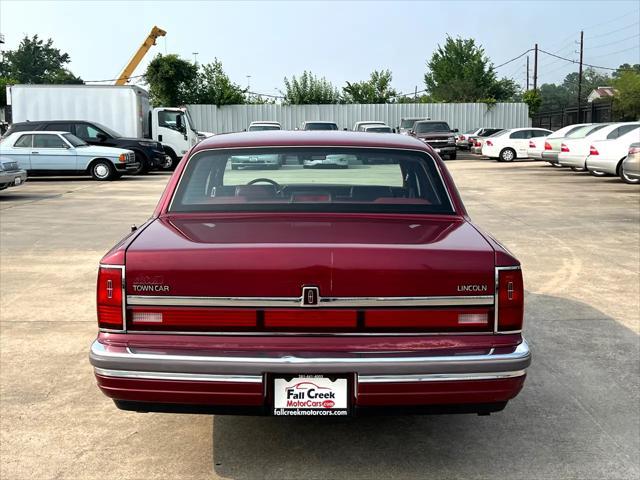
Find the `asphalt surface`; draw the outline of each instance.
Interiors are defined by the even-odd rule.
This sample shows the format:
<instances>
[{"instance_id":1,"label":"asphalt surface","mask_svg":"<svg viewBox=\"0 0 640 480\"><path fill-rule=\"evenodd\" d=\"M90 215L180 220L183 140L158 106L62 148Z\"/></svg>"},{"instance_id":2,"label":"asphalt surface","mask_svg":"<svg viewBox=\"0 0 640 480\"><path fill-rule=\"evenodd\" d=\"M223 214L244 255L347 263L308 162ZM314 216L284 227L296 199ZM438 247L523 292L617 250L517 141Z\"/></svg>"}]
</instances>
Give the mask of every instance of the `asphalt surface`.
<instances>
[{"instance_id":1,"label":"asphalt surface","mask_svg":"<svg viewBox=\"0 0 640 480\"><path fill-rule=\"evenodd\" d=\"M95 278L98 259L134 225L148 218L169 177L163 173L100 184L86 179L32 179L22 188L0 192L0 479L125 479L296 478L597 479L634 479L640 476L639 338L640 326L640 188L613 179L600 179L531 162L504 164L464 156L448 164L474 221L506 244L523 262L526 290L526 334L535 356L523 392L500 413L489 416L397 416L355 419L199 416L120 412L96 387L86 354L95 334Z\"/></svg>"}]
</instances>

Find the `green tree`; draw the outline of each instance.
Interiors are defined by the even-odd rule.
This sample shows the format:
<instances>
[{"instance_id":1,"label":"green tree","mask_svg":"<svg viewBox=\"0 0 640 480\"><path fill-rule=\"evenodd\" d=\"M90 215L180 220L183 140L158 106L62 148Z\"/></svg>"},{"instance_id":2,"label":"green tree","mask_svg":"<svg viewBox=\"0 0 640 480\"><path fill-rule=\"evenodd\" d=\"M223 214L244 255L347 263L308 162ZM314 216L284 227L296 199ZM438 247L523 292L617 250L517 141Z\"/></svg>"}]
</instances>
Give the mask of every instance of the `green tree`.
<instances>
[{"instance_id":1,"label":"green tree","mask_svg":"<svg viewBox=\"0 0 640 480\"><path fill-rule=\"evenodd\" d=\"M14 84L83 84L82 79L76 76L65 67L70 61L70 56L66 53L62 53L59 49L54 48L52 38L45 41L35 35L31 37L25 36L22 40L17 49L6 51L0 64L0 106L6 106L6 86Z\"/></svg>"},{"instance_id":2,"label":"green tree","mask_svg":"<svg viewBox=\"0 0 640 480\"><path fill-rule=\"evenodd\" d=\"M599 73L594 68L586 68L583 72L580 103L586 103L588 95L590 94L592 90L600 86L610 86L612 79L608 75ZM578 94L579 74L576 72L572 72L566 76L562 84L562 85L566 90L568 98L568 105L572 106L578 104Z\"/></svg>"},{"instance_id":3,"label":"green tree","mask_svg":"<svg viewBox=\"0 0 640 480\"><path fill-rule=\"evenodd\" d=\"M448 36L443 47L439 45L427 64L428 70L424 77L425 84L430 95L435 101L450 102L473 102L492 99L498 101L510 100L518 90L514 82L506 79L498 80L491 64L482 47L476 44L474 39L454 39Z\"/></svg>"},{"instance_id":4,"label":"green tree","mask_svg":"<svg viewBox=\"0 0 640 480\"><path fill-rule=\"evenodd\" d=\"M174 54L163 55L159 53L148 65L145 75L145 79L149 86L149 93L152 104L173 107L196 102L198 95L198 65L185 60Z\"/></svg>"},{"instance_id":5,"label":"green tree","mask_svg":"<svg viewBox=\"0 0 640 480\"><path fill-rule=\"evenodd\" d=\"M343 89L344 98L348 103L371 104L391 103L397 95L397 91L391 87L392 74L390 70L384 70L380 71L374 70L370 75L369 80L351 83L347 81L347 85Z\"/></svg>"},{"instance_id":6,"label":"green tree","mask_svg":"<svg viewBox=\"0 0 640 480\"><path fill-rule=\"evenodd\" d=\"M523 101L528 105L529 109L529 115L531 116L537 113L540 108L542 103L542 99L539 90L529 90L523 94Z\"/></svg>"},{"instance_id":7,"label":"green tree","mask_svg":"<svg viewBox=\"0 0 640 480\"><path fill-rule=\"evenodd\" d=\"M640 64L637 64L631 65L627 63L623 63L625 64L620 65L617 70L612 73L612 76L614 79L617 78L625 72L625 71L630 70L640 73Z\"/></svg>"},{"instance_id":8,"label":"green tree","mask_svg":"<svg viewBox=\"0 0 640 480\"><path fill-rule=\"evenodd\" d=\"M231 81L228 76L224 71L221 62L216 58L214 62L204 65L199 79L198 98L198 103L221 105L240 104L248 103L245 97L247 91Z\"/></svg>"},{"instance_id":9,"label":"green tree","mask_svg":"<svg viewBox=\"0 0 640 480\"><path fill-rule=\"evenodd\" d=\"M284 81L285 91L280 93L284 96L283 102L286 104L333 104L340 103L341 99L339 92L331 83L324 78L318 78L310 72L304 71L302 75L298 79L294 74L290 81L285 76Z\"/></svg>"},{"instance_id":10,"label":"green tree","mask_svg":"<svg viewBox=\"0 0 640 480\"><path fill-rule=\"evenodd\" d=\"M559 85L548 83L544 83L539 88L539 92L541 100L540 111L545 111L563 109L571 105L571 101L575 103L575 97L571 97L570 93L564 85Z\"/></svg>"},{"instance_id":11,"label":"green tree","mask_svg":"<svg viewBox=\"0 0 640 480\"><path fill-rule=\"evenodd\" d=\"M620 72L616 79L612 82L615 89L614 102L614 114L617 119L622 120L631 121L640 119L640 72L632 70L626 70Z\"/></svg>"}]
</instances>

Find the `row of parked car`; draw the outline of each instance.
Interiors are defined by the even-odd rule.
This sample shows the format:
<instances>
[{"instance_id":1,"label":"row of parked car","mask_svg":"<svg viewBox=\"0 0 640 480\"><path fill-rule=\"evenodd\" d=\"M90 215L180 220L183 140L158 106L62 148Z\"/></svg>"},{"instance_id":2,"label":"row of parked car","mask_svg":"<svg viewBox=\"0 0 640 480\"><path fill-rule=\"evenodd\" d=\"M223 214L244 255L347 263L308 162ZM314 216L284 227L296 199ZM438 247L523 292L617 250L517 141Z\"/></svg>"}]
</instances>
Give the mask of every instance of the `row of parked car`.
<instances>
[{"instance_id":1,"label":"row of parked car","mask_svg":"<svg viewBox=\"0 0 640 480\"><path fill-rule=\"evenodd\" d=\"M527 158L546 161L556 167L567 167L579 172L589 172L595 176L619 176L625 183L636 184L640 183L640 166L638 162L640 142L640 122L616 122L612 123L587 123L570 125L555 131L536 127L507 129L476 129L457 136L457 148L467 148L472 152L502 162L510 162L520 158Z\"/></svg>"}]
</instances>

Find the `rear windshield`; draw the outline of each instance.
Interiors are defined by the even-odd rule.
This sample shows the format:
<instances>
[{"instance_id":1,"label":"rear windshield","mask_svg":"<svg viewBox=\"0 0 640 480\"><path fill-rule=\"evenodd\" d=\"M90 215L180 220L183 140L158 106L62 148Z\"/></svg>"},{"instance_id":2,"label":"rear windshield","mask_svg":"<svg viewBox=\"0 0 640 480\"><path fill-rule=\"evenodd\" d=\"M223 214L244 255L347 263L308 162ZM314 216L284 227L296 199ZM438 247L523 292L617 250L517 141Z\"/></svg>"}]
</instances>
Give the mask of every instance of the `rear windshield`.
<instances>
[{"instance_id":1,"label":"rear windshield","mask_svg":"<svg viewBox=\"0 0 640 480\"><path fill-rule=\"evenodd\" d=\"M251 131L255 131L276 130L281 130L281 128L277 125L274 124L270 125L254 125L250 126L248 130Z\"/></svg>"},{"instance_id":2,"label":"rear windshield","mask_svg":"<svg viewBox=\"0 0 640 480\"><path fill-rule=\"evenodd\" d=\"M338 130L337 124L333 123L306 123L305 126L305 130Z\"/></svg>"},{"instance_id":3,"label":"rear windshield","mask_svg":"<svg viewBox=\"0 0 640 480\"><path fill-rule=\"evenodd\" d=\"M422 119L418 119L414 118L415 119L402 119L400 125L401 128L407 129L411 129L417 121L421 120Z\"/></svg>"},{"instance_id":4,"label":"rear windshield","mask_svg":"<svg viewBox=\"0 0 640 480\"><path fill-rule=\"evenodd\" d=\"M387 133L391 132L391 127L379 126L373 126L375 127L370 127L366 128L365 132L383 132Z\"/></svg>"},{"instance_id":5,"label":"rear windshield","mask_svg":"<svg viewBox=\"0 0 640 480\"><path fill-rule=\"evenodd\" d=\"M452 132L448 124L444 122L431 122L427 123L415 123L415 132L418 133L443 132Z\"/></svg>"},{"instance_id":6,"label":"rear windshield","mask_svg":"<svg viewBox=\"0 0 640 480\"><path fill-rule=\"evenodd\" d=\"M219 150L198 152L189 160L168 211L173 212L231 211L274 212L300 211L307 212L370 212L393 213L454 213L446 190L434 160L425 153L389 150L344 148L280 148L242 150Z\"/></svg>"}]
</instances>

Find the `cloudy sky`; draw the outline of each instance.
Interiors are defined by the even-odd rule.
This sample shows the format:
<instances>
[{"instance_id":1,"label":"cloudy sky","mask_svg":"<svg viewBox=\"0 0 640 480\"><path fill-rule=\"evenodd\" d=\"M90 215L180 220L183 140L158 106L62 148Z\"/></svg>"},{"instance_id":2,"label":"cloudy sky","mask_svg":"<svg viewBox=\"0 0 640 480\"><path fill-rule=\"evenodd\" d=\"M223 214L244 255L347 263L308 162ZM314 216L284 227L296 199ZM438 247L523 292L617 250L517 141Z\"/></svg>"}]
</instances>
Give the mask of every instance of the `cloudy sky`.
<instances>
[{"instance_id":1,"label":"cloudy sky","mask_svg":"<svg viewBox=\"0 0 640 480\"><path fill-rule=\"evenodd\" d=\"M157 25L169 32L152 50L135 73L143 73L147 62L157 53L175 53L193 61L195 51L200 64L219 57L233 81L244 86L250 81L252 91L274 95L283 86L283 77L309 70L330 80L337 86L366 78L372 70L389 68L393 73L393 85L402 93L422 89L426 61L447 35L474 38L483 46L494 65L502 64L538 43L542 49L572 59L577 59L579 32L585 30L585 62L613 68L622 63L640 63L640 4L636 1L447 1L386 2L382 1L326 2L285 1L279 2L150 1L56 1L2 0L0 4L0 32L5 35L5 49L14 49L23 36L36 34L54 40L55 45L71 55L71 71L87 80L113 79L118 74L153 26ZM578 70L576 65L542 54L539 63L539 83L560 81L567 73ZM526 57L498 68L499 75L510 77L524 86Z\"/></svg>"}]
</instances>

